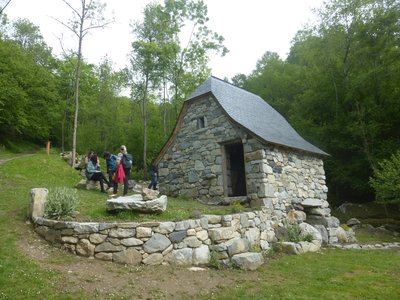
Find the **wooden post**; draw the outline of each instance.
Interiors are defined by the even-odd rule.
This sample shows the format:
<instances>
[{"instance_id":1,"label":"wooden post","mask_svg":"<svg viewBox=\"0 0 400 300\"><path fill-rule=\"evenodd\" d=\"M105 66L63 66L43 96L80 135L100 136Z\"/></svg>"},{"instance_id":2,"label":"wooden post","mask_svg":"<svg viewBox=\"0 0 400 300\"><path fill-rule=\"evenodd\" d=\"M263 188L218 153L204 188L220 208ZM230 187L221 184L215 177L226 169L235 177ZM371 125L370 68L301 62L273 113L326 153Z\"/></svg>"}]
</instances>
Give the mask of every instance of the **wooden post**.
<instances>
[{"instance_id":1,"label":"wooden post","mask_svg":"<svg viewBox=\"0 0 400 300\"><path fill-rule=\"evenodd\" d=\"M48 156L50 153L50 146L51 142L49 140L46 144L46 152Z\"/></svg>"}]
</instances>

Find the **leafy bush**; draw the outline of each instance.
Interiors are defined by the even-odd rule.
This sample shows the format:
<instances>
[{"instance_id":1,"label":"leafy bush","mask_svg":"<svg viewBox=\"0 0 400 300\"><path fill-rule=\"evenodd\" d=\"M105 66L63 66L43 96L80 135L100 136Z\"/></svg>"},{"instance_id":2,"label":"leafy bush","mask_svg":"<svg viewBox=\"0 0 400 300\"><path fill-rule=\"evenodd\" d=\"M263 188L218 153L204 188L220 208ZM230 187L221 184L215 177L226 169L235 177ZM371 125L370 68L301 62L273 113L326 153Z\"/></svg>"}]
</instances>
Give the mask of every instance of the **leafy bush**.
<instances>
[{"instance_id":1,"label":"leafy bush","mask_svg":"<svg viewBox=\"0 0 400 300\"><path fill-rule=\"evenodd\" d=\"M392 155L390 159L385 159L378 163L378 165L373 171L373 175L370 179L369 182L372 187L375 191L376 202L386 204L395 204L400 203L400 180L399 182L400 174L400 149L394 154Z\"/></svg>"},{"instance_id":2,"label":"leafy bush","mask_svg":"<svg viewBox=\"0 0 400 300\"><path fill-rule=\"evenodd\" d=\"M48 197L45 208L45 217L52 219L60 219L69 217L73 217L78 204L77 191L76 189L63 187L57 187L59 188L50 189Z\"/></svg>"}]
</instances>

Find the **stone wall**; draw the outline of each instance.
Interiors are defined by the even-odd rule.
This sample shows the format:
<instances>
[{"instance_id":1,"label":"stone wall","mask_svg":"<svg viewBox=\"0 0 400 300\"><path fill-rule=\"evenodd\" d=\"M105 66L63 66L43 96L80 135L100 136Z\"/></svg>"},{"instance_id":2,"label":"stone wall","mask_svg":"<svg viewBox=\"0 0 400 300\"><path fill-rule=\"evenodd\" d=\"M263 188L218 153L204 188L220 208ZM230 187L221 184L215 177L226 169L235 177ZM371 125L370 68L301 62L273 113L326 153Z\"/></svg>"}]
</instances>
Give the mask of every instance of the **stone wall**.
<instances>
[{"instance_id":1,"label":"stone wall","mask_svg":"<svg viewBox=\"0 0 400 300\"><path fill-rule=\"evenodd\" d=\"M222 156L221 144L230 141L238 139L245 134L240 128L232 125L227 119L221 108L211 96L198 101L192 104L184 117L181 128L177 135L174 143L168 150L158 165L159 188L161 193L172 196L184 195L190 197L197 198L205 202L214 202L215 204L221 201L224 197L223 181ZM204 117L205 128L198 128L198 117Z\"/></svg>"},{"instance_id":2,"label":"stone wall","mask_svg":"<svg viewBox=\"0 0 400 300\"><path fill-rule=\"evenodd\" d=\"M41 214L47 193L47 189L33 189L31 193L31 209L29 215L34 225L35 231L49 242L77 255L125 264L135 265L139 264L156 265L160 264L183 265L205 265L216 262L227 265L233 264L245 269L254 269L263 263L263 257L260 251L267 251L277 240L276 230L284 226L283 221L272 216L266 211L247 212L220 216L216 215L206 215L196 219L192 219L176 222L133 222L111 223L56 221L43 218ZM299 222L303 234L311 233L314 239L312 242L292 243L284 243L285 247L291 248L293 253L300 253L319 250L322 242L322 236L315 228L303 222Z\"/></svg>"}]
</instances>

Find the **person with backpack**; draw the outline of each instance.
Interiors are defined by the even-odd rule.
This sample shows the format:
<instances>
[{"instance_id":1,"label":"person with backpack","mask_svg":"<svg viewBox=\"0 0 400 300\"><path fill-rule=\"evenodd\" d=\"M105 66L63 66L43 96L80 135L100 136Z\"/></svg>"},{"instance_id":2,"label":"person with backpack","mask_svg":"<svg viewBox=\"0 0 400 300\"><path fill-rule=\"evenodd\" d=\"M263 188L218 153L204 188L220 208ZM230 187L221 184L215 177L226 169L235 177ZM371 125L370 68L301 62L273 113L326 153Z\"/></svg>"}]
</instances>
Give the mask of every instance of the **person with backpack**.
<instances>
[{"instance_id":1,"label":"person with backpack","mask_svg":"<svg viewBox=\"0 0 400 300\"><path fill-rule=\"evenodd\" d=\"M99 181L101 190L102 193L106 193L105 189L104 188L104 182L108 185L109 189L111 187L111 183L107 181L106 177L104 175L101 171L97 155L93 153L88 161L86 168L86 174L85 172L86 177L88 180Z\"/></svg>"},{"instance_id":2,"label":"person with backpack","mask_svg":"<svg viewBox=\"0 0 400 300\"><path fill-rule=\"evenodd\" d=\"M132 155L127 152L127 149L125 145L122 145L120 149L120 153L118 154L117 163L117 169L121 167L118 166L121 165L124 172L125 177L124 175L123 181L124 187L123 196L126 196L128 193L129 185L129 181L133 160ZM118 175L118 178L114 178L114 190L112 196L111 194L112 197L117 196L118 190L118 182L120 178Z\"/></svg>"},{"instance_id":3,"label":"person with backpack","mask_svg":"<svg viewBox=\"0 0 400 300\"><path fill-rule=\"evenodd\" d=\"M109 183L113 182L113 177L117 167L117 162L118 156L109 152L104 152L103 157L106 161L107 172L109 179Z\"/></svg>"}]
</instances>

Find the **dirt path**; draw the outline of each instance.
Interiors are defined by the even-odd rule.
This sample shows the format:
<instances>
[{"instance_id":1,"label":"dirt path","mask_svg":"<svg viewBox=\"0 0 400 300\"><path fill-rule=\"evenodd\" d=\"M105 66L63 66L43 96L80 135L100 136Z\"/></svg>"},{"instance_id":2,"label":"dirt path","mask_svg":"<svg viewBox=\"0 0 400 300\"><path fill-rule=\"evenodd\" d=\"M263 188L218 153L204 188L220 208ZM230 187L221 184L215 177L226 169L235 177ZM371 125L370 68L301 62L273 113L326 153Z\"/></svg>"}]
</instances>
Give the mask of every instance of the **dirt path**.
<instances>
[{"instance_id":1,"label":"dirt path","mask_svg":"<svg viewBox=\"0 0 400 300\"><path fill-rule=\"evenodd\" d=\"M35 154L22 154L24 155L20 155L13 157L6 158L0 159L0 165L1 165L9 161L20 158L29 156L33 156Z\"/></svg>"}]
</instances>

